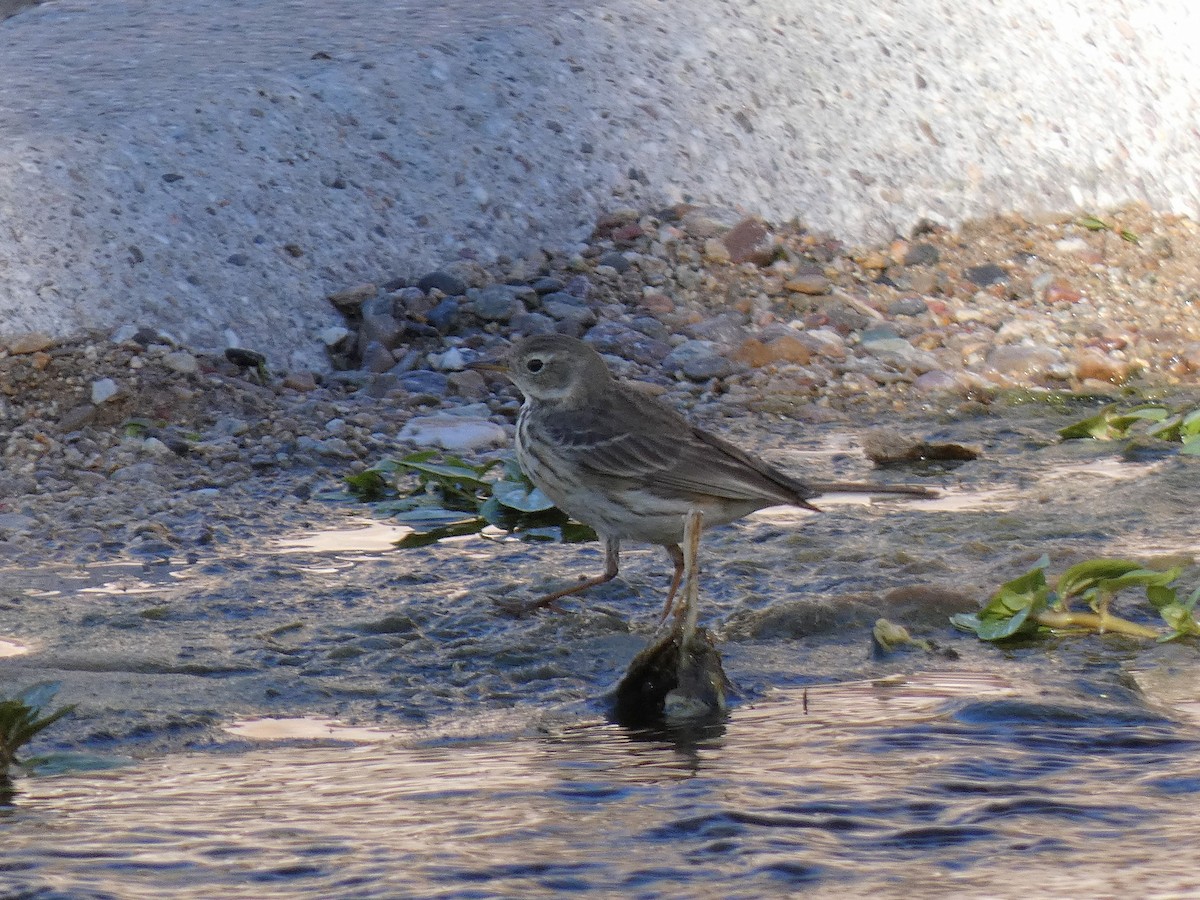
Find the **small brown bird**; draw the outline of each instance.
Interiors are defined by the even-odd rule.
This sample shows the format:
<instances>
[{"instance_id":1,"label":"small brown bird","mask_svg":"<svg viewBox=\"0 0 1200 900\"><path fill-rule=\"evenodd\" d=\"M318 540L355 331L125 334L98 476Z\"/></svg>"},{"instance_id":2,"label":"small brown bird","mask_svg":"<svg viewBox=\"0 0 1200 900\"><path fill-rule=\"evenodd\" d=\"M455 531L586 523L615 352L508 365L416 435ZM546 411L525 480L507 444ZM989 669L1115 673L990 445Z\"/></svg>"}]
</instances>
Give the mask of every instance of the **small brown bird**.
<instances>
[{"instance_id":1,"label":"small brown bird","mask_svg":"<svg viewBox=\"0 0 1200 900\"><path fill-rule=\"evenodd\" d=\"M684 570L683 538L685 517L691 510L701 510L705 526L725 524L765 507L788 504L815 510L807 501L820 494L836 492L881 493L934 496L924 488L843 482L804 482L784 474L761 459L696 426L649 394L614 378L600 354L580 340L560 335L536 335L516 342L507 356L507 373L525 397L517 421L516 450L519 463L532 482L570 516L592 527L605 542L605 572L525 604L526 611L546 606L560 598L609 581L618 574L621 539L664 545L675 567L663 615L670 610Z\"/></svg>"}]
</instances>

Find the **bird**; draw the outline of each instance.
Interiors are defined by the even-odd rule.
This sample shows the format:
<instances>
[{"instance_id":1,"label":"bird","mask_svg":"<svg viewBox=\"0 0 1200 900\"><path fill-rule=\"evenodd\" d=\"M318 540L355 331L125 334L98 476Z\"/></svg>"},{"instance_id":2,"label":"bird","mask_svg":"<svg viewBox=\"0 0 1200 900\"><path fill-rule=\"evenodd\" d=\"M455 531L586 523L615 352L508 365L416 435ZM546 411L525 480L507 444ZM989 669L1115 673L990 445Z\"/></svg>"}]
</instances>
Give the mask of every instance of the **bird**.
<instances>
[{"instance_id":1,"label":"bird","mask_svg":"<svg viewBox=\"0 0 1200 900\"><path fill-rule=\"evenodd\" d=\"M552 606L556 601L610 581L618 575L621 541L637 541L664 546L675 567L661 618L668 616L685 570L683 542L685 516L699 510L705 527L726 524L768 506L787 505L818 511L808 500L827 493L883 493L927 497L936 495L924 487L836 481L806 481L791 476L715 434L689 422L682 414L632 383L615 378L601 354L585 341L561 334L538 334L515 341L501 362L477 366L505 372L524 397L516 422L516 458L525 475L568 516L591 527L604 542L604 572L519 606L525 612Z\"/></svg>"}]
</instances>

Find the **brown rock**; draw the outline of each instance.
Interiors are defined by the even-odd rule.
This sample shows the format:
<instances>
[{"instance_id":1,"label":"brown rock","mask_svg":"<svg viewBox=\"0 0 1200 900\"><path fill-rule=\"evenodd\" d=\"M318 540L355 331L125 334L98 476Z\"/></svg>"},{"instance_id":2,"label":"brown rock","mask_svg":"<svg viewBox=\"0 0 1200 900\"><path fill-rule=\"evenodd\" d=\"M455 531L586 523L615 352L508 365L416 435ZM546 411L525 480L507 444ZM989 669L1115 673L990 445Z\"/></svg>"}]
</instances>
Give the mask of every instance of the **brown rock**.
<instances>
[{"instance_id":1,"label":"brown rock","mask_svg":"<svg viewBox=\"0 0 1200 900\"><path fill-rule=\"evenodd\" d=\"M1123 383L1129 378L1130 368L1127 362L1114 359L1096 350L1085 349L1075 358L1075 376L1081 380L1093 380L1118 385Z\"/></svg>"},{"instance_id":2,"label":"brown rock","mask_svg":"<svg viewBox=\"0 0 1200 900\"><path fill-rule=\"evenodd\" d=\"M675 306L672 300L662 293L652 293L643 296L640 301L640 306L649 312L654 315L663 315L668 314L674 311Z\"/></svg>"},{"instance_id":3,"label":"brown rock","mask_svg":"<svg viewBox=\"0 0 1200 900\"><path fill-rule=\"evenodd\" d=\"M44 351L54 346L55 342L50 336L40 332L30 332L13 338L9 343L8 348L11 353L15 355L29 354Z\"/></svg>"},{"instance_id":4,"label":"brown rock","mask_svg":"<svg viewBox=\"0 0 1200 900\"><path fill-rule=\"evenodd\" d=\"M769 265L775 257L776 244L774 236L760 219L746 218L732 228L721 239L729 253L730 261L736 264L748 262L761 266Z\"/></svg>"},{"instance_id":5,"label":"brown rock","mask_svg":"<svg viewBox=\"0 0 1200 900\"><path fill-rule=\"evenodd\" d=\"M1050 304L1061 303L1075 303L1082 299L1082 293L1063 279L1054 279L1044 290L1042 294L1043 301Z\"/></svg>"},{"instance_id":6,"label":"brown rock","mask_svg":"<svg viewBox=\"0 0 1200 900\"><path fill-rule=\"evenodd\" d=\"M452 372L448 374L448 388L451 394L471 400L486 398L489 392L484 378L478 371L470 370Z\"/></svg>"},{"instance_id":7,"label":"brown rock","mask_svg":"<svg viewBox=\"0 0 1200 900\"><path fill-rule=\"evenodd\" d=\"M646 233L636 221L613 230L612 235L612 240L619 245L627 245L631 244Z\"/></svg>"},{"instance_id":8,"label":"brown rock","mask_svg":"<svg viewBox=\"0 0 1200 900\"><path fill-rule=\"evenodd\" d=\"M792 363L806 366L811 360L813 351L803 339L795 335L783 334L765 343L755 338L746 339L733 354L735 359L753 368L758 368L778 363Z\"/></svg>"},{"instance_id":9,"label":"brown rock","mask_svg":"<svg viewBox=\"0 0 1200 900\"><path fill-rule=\"evenodd\" d=\"M888 258L881 252L877 250L873 250L855 256L854 259L862 268L869 270L882 270L887 268L889 264Z\"/></svg>"},{"instance_id":10,"label":"brown rock","mask_svg":"<svg viewBox=\"0 0 1200 900\"><path fill-rule=\"evenodd\" d=\"M377 286L372 283L366 283L327 295L327 300L344 313L357 311L365 301L374 297L377 292Z\"/></svg>"},{"instance_id":11,"label":"brown rock","mask_svg":"<svg viewBox=\"0 0 1200 900\"><path fill-rule=\"evenodd\" d=\"M708 262L727 263L731 261L731 254L724 242L717 238L713 237L705 240L704 247L704 257Z\"/></svg>"},{"instance_id":12,"label":"brown rock","mask_svg":"<svg viewBox=\"0 0 1200 900\"><path fill-rule=\"evenodd\" d=\"M290 389L301 392L308 392L316 389L317 385L315 377L313 373L309 371L299 371L290 373L283 379L283 386Z\"/></svg>"},{"instance_id":13,"label":"brown rock","mask_svg":"<svg viewBox=\"0 0 1200 900\"><path fill-rule=\"evenodd\" d=\"M784 283L784 288L790 292L808 295L824 295L830 292L831 284L828 278L820 274L799 274Z\"/></svg>"}]
</instances>

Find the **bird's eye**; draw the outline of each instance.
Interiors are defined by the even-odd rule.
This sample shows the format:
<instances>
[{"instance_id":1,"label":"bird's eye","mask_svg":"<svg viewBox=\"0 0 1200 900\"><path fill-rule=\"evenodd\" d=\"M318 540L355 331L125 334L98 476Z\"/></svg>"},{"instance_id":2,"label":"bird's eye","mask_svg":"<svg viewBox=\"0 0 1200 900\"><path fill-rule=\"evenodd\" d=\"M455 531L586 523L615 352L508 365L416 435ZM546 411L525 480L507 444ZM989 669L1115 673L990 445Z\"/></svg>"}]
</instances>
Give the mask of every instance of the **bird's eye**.
<instances>
[{"instance_id":1,"label":"bird's eye","mask_svg":"<svg viewBox=\"0 0 1200 900\"><path fill-rule=\"evenodd\" d=\"M544 364L541 359L535 357L528 360L526 364L527 370L532 373L536 373L542 370Z\"/></svg>"}]
</instances>

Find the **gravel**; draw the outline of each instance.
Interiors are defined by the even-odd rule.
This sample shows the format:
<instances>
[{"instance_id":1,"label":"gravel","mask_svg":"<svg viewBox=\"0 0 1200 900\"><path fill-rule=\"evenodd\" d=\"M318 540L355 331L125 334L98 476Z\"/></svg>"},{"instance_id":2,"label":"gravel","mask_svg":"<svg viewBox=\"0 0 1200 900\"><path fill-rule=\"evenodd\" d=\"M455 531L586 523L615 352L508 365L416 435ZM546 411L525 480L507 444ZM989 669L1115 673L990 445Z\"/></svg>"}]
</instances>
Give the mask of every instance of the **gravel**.
<instances>
[{"instance_id":1,"label":"gravel","mask_svg":"<svg viewBox=\"0 0 1200 900\"><path fill-rule=\"evenodd\" d=\"M447 299L435 285L395 306L402 335L393 353L411 362L380 373L331 348L332 372L259 366L252 347L228 355L179 346L149 322L64 340L29 332L5 340L0 351L0 559L31 565L54 559L89 561L123 555L204 555L231 541L260 539L311 511L311 496L340 486L345 475L385 458L427 445L487 456L510 445L519 396L505 379L462 368L471 359L501 353L511 339L543 327L576 329L610 359L612 367L704 422L731 416L747 428L769 413L785 416L773 428L802 428L833 419L854 425L882 415L907 417L919 429L935 419L984 413L995 400L1050 391L1071 391L1129 403L1143 396L1194 395L1200 383L1200 229L1193 221L1126 206L1109 217L1136 242L1062 216L1051 222L1012 216L982 220L958 232L936 228L922 232L920 262L910 263L912 241L858 247L796 226L767 226L774 248L768 265L714 261L703 250L729 212L700 217L683 207L623 211L617 221L637 224L640 236L619 238L630 267L624 274L601 262L618 241L602 216L592 239L572 253L547 253L473 269L462 290L503 294L515 303L558 302L595 319L553 319L534 312L502 323L466 303L447 332L423 327ZM815 267L831 282L828 295L796 293L785 286L797 271ZM353 345L369 321L335 296L329 300ZM966 273L983 265L1003 266L1010 277L981 289ZM922 295L898 286L915 266L930 275L932 288ZM362 309L389 293L379 287L358 304Z\"/></svg>"}]
</instances>

